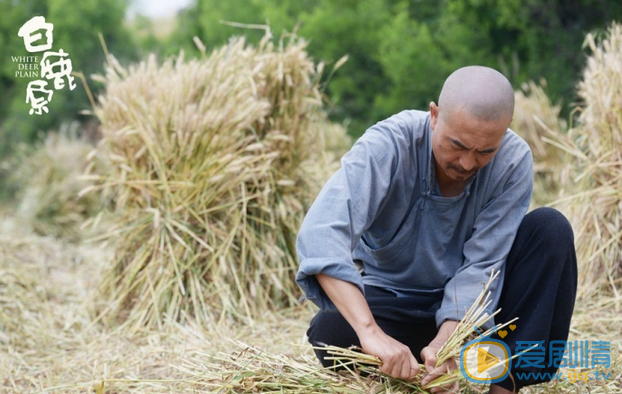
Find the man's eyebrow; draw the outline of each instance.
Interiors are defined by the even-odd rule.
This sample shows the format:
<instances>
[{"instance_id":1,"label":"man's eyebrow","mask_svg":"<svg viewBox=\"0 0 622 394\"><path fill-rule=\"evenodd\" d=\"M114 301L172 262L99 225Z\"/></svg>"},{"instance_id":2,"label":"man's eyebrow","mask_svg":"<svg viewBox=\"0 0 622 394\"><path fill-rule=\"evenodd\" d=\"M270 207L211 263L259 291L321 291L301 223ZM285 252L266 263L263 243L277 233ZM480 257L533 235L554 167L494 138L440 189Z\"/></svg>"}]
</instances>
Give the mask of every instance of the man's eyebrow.
<instances>
[{"instance_id":1,"label":"man's eyebrow","mask_svg":"<svg viewBox=\"0 0 622 394\"><path fill-rule=\"evenodd\" d=\"M461 148L464 149L470 150L471 149L463 144L463 143L456 139L451 139L451 142Z\"/></svg>"},{"instance_id":2,"label":"man's eyebrow","mask_svg":"<svg viewBox=\"0 0 622 394\"><path fill-rule=\"evenodd\" d=\"M470 148L466 146L460 141L456 139L451 139L451 142L462 149L470 150L472 148ZM479 153L486 154L495 152L498 148L497 147L493 147L491 148L484 149L482 150L478 150Z\"/></svg>"},{"instance_id":3,"label":"man's eyebrow","mask_svg":"<svg viewBox=\"0 0 622 394\"><path fill-rule=\"evenodd\" d=\"M489 148L481 150L478 150L479 153L486 154L495 152L498 148L496 147L492 148Z\"/></svg>"}]
</instances>

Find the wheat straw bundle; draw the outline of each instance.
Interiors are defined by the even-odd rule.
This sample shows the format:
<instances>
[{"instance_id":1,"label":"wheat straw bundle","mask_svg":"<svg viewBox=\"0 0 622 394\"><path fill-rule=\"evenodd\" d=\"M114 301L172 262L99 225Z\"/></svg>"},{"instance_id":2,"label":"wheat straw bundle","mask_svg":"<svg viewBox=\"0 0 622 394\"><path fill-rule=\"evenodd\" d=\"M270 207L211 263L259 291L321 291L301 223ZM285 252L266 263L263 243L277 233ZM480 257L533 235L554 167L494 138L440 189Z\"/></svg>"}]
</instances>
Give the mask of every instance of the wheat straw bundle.
<instances>
[{"instance_id":1,"label":"wheat straw bundle","mask_svg":"<svg viewBox=\"0 0 622 394\"><path fill-rule=\"evenodd\" d=\"M515 110L511 127L527 141L531 148L534 160L534 171L539 172L549 172L553 170L549 167L557 165L560 161L560 150L545 142L541 137L549 135L548 130L567 132L567 124L559 116L561 109L561 103L552 104L545 90L547 83L543 78L538 84L533 81L522 84L521 89L515 92Z\"/></svg>"},{"instance_id":2,"label":"wheat straw bundle","mask_svg":"<svg viewBox=\"0 0 622 394\"><path fill-rule=\"evenodd\" d=\"M49 133L44 141L36 146L34 150L22 147L15 159L15 170L12 174L12 181L19 185L19 199L18 214L39 235L50 235L74 241L78 241L83 233L81 229L83 223L102 209L102 204L94 195L79 196L79 191L89 185L90 181L79 179L87 167L87 155L94 147L88 143L75 137L75 129L64 128L58 133Z\"/></svg>"},{"instance_id":3,"label":"wheat straw bundle","mask_svg":"<svg viewBox=\"0 0 622 394\"><path fill-rule=\"evenodd\" d=\"M534 166L534 191L532 204L539 206L550 202L561 193L562 180L568 174L568 155L562 150L547 142L547 138L560 134L567 134L567 123L559 117L561 109L561 104L552 104L545 90L547 82L543 79L537 84L532 81L523 84L520 90L515 92L515 109L511 128L521 136L529 145L533 154Z\"/></svg>"},{"instance_id":4,"label":"wheat straw bundle","mask_svg":"<svg viewBox=\"0 0 622 394\"><path fill-rule=\"evenodd\" d=\"M601 42L597 43L594 34L587 35L586 41L592 53L588 58L582 80L579 85L579 95L583 102L581 107L577 127L571 131L570 139L566 140L565 149L574 155L575 163L575 177L569 181L569 189L574 182L580 191L569 199L568 210L574 227L578 254L581 283L581 291L588 294L600 288L606 287L615 292L622 275L622 255L621 251L622 231L622 25L613 24Z\"/></svg>"},{"instance_id":5,"label":"wheat straw bundle","mask_svg":"<svg viewBox=\"0 0 622 394\"><path fill-rule=\"evenodd\" d=\"M97 151L110 161L108 172L90 177L98 182L97 186L83 191L114 189L118 220L105 237L115 236L116 252L111 268L102 280L101 290L108 300L107 310L136 324L160 324L164 315L170 320L178 320L188 314L200 320L208 320L219 314L251 319L266 308L291 305L297 298L297 289L293 278L296 268L294 244L297 230L306 208L337 161L323 150L331 145L348 146L343 127L329 125L322 113L322 101L318 87L321 65L315 66L305 52L305 42L295 37L274 44L266 36L255 49L239 38L199 60L184 60L183 55L159 65L153 57L125 70L111 57L105 76L106 93L101 97L96 113L102 123L103 140Z\"/></svg>"}]
</instances>

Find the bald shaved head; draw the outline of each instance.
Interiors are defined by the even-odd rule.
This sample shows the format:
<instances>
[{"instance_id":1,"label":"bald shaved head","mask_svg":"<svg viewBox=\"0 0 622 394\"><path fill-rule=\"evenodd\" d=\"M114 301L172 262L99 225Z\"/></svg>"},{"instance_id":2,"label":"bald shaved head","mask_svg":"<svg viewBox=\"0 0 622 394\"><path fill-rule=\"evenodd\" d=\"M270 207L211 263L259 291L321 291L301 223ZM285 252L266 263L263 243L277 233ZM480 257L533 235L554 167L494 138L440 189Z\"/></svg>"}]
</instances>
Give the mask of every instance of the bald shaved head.
<instances>
[{"instance_id":1,"label":"bald shaved head","mask_svg":"<svg viewBox=\"0 0 622 394\"><path fill-rule=\"evenodd\" d=\"M430 127L432 131L432 147L436 170L437 180L442 193L450 196L462 191L467 181L492 160L500 148L511 121L514 109L514 94L511 84L502 74L491 68L479 66L471 66L457 69L446 80L440 95L438 104L430 102Z\"/></svg>"},{"instance_id":2,"label":"bald shaved head","mask_svg":"<svg viewBox=\"0 0 622 394\"><path fill-rule=\"evenodd\" d=\"M462 110L483 121L492 121L502 119L508 119L508 125L512 118L514 110L514 92L510 83L504 75L491 68L480 66L467 66L459 69L452 73L446 80L440 94L438 106L440 117Z\"/></svg>"}]
</instances>

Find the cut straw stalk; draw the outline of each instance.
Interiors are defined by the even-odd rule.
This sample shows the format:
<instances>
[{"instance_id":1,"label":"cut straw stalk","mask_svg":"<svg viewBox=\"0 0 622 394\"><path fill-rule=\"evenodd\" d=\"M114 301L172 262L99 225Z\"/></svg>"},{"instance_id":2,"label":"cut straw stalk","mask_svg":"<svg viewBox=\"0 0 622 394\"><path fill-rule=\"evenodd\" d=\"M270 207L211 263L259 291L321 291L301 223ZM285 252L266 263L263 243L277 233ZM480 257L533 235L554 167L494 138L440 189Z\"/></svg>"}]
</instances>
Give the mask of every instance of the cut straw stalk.
<instances>
[{"instance_id":1,"label":"cut straw stalk","mask_svg":"<svg viewBox=\"0 0 622 394\"><path fill-rule=\"evenodd\" d=\"M399 393L426 392L420 388L410 383L389 378L373 370L368 370L369 374L364 378L352 369L337 372L319 367L315 361L303 356L300 361L286 356L273 354L237 342L237 345L241 350L235 354L221 354L208 358L211 360L200 364L188 363L180 368L183 374L205 387L213 387L218 393L257 392L301 392L336 393L387 392Z\"/></svg>"},{"instance_id":2,"label":"cut straw stalk","mask_svg":"<svg viewBox=\"0 0 622 394\"><path fill-rule=\"evenodd\" d=\"M436 355L437 360L436 368L449 360L458 358L463 346L473 334L476 327L484 327L500 310L490 314L487 311L492 301L490 287L499 274L499 270L492 273L488 281L481 292L456 327L454 331ZM334 361L337 368L341 367L355 371L369 372L371 367L377 367L382 365L382 360L377 357L363 353L362 349L354 347L346 349L333 346L318 347L332 355L324 358ZM435 387L447 386L464 379L459 369L452 370L442 375L422 388L420 383L427 373L425 366L421 364L419 372L410 384L425 390ZM483 333L483 337L490 336L496 331L516 321L518 317L508 322L494 326Z\"/></svg>"},{"instance_id":3,"label":"cut straw stalk","mask_svg":"<svg viewBox=\"0 0 622 394\"><path fill-rule=\"evenodd\" d=\"M326 346L324 347L317 347L332 355L325 357L325 360L330 360L334 361L334 368L348 370L354 373L373 374L378 374L382 375L387 379L394 379L381 373L377 368L382 365L382 361L377 357L363 353L361 348L353 347L345 349L333 346ZM422 379L426 376L427 372L425 365L421 365L417 376L410 381L403 381L395 379L405 385L414 389L418 392L427 393L429 389L453 384L455 382L463 380L459 370L453 370L439 377L425 386L421 386Z\"/></svg>"}]
</instances>

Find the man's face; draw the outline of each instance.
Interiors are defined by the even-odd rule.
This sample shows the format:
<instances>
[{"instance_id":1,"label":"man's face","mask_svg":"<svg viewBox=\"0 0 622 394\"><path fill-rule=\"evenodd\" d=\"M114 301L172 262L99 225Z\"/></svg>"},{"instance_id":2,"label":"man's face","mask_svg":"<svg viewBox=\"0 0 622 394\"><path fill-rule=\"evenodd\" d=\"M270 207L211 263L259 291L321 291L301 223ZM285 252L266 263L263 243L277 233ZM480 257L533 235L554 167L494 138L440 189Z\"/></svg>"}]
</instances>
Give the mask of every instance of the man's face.
<instances>
[{"instance_id":1,"label":"man's face","mask_svg":"<svg viewBox=\"0 0 622 394\"><path fill-rule=\"evenodd\" d=\"M511 119L502 119L491 121L483 121L471 115L467 111L460 109L455 110L449 113L443 113L435 103L430 103L430 109L431 117L430 121L433 132L432 141L432 147L435 159L437 178L439 183L448 184L464 182L472 176L481 168L488 164L497 152Z\"/></svg>"}]
</instances>

